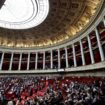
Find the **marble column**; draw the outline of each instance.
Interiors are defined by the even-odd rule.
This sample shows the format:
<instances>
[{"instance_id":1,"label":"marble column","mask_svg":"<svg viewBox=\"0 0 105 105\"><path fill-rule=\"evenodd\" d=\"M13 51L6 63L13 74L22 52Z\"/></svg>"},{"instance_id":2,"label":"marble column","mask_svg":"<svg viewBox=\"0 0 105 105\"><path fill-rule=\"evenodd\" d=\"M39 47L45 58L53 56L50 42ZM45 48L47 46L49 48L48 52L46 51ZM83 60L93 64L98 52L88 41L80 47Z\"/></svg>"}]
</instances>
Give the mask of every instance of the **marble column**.
<instances>
[{"instance_id":1,"label":"marble column","mask_svg":"<svg viewBox=\"0 0 105 105\"><path fill-rule=\"evenodd\" d=\"M50 65L51 63L50 68L53 69L53 52L52 49L50 53L51 53L50 57L51 55L50 61Z\"/></svg>"},{"instance_id":2,"label":"marble column","mask_svg":"<svg viewBox=\"0 0 105 105\"><path fill-rule=\"evenodd\" d=\"M67 47L65 47L65 54L66 64L66 68L70 67L68 65L68 54Z\"/></svg>"},{"instance_id":3,"label":"marble column","mask_svg":"<svg viewBox=\"0 0 105 105\"><path fill-rule=\"evenodd\" d=\"M45 68L45 52L43 52L43 71Z\"/></svg>"},{"instance_id":4,"label":"marble column","mask_svg":"<svg viewBox=\"0 0 105 105\"><path fill-rule=\"evenodd\" d=\"M2 55L0 65L0 70L2 70L3 61L4 57L4 52L2 52Z\"/></svg>"},{"instance_id":5,"label":"marble column","mask_svg":"<svg viewBox=\"0 0 105 105\"><path fill-rule=\"evenodd\" d=\"M30 62L30 51L28 54L27 65L27 70L29 70Z\"/></svg>"},{"instance_id":6,"label":"marble column","mask_svg":"<svg viewBox=\"0 0 105 105\"><path fill-rule=\"evenodd\" d=\"M20 54L19 63L18 70L22 69L21 68L22 56L22 51Z\"/></svg>"},{"instance_id":7,"label":"marble column","mask_svg":"<svg viewBox=\"0 0 105 105\"><path fill-rule=\"evenodd\" d=\"M101 43L100 38L100 36L97 28L95 28L96 37L97 41L100 54L101 60L102 61L104 61L105 59L104 54Z\"/></svg>"},{"instance_id":8,"label":"marble column","mask_svg":"<svg viewBox=\"0 0 105 105\"><path fill-rule=\"evenodd\" d=\"M81 54L82 60L82 64L85 65L85 60L83 47L82 42L80 39L80 44Z\"/></svg>"},{"instance_id":9,"label":"marble column","mask_svg":"<svg viewBox=\"0 0 105 105\"><path fill-rule=\"evenodd\" d=\"M75 67L77 67L77 63L76 58L75 48L74 44L72 44L73 54L74 66Z\"/></svg>"},{"instance_id":10,"label":"marble column","mask_svg":"<svg viewBox=\"0 0 105 105\"><path fill-rule=\"evenodd\" d=\"M60 49L58 49L58 68L59 70L61 66L60 61Z\"/></svg>"},{"instance_id":11,"label":"marble column","mask_svg":"<svg viewBox=\"0 0 105 105\"><path fill-rule=\"evenodd\" d=\"M11 56L10 63L9 70L13 70L12 69L13 57L14 53L12 51Z\"/></svg>"},{"instance_id":12,"label":"marble column","mask_svg":"<svg viewBox=\"0 0 105 105\"><path fill-rule=\"evenodd\" d=\"M92 47L91 41L89 35L87 37L89 48L90 55L91 59L91 63L94 64L95 60L94 62L94 57Z\"/></svg>"},{"instance_id":13,"label":"marble column","mask_svg":"<svg viewBox=\"0 0 105 105\"><path fill-rule=\"evenodd\" d=\"M105 28L105 18L103 16L103 20L104 26Z\"/></svg>"},{"instance_id":14,"label":"marble column","mask_svg":"<svg viewBox=\"0 0 105 105\"><path fill-rule=\"evenodd\" d=\"M37 70L38 60L38 52L36 52L36 56L35 63L35 70Z\"/></svg>"}]
</instances>

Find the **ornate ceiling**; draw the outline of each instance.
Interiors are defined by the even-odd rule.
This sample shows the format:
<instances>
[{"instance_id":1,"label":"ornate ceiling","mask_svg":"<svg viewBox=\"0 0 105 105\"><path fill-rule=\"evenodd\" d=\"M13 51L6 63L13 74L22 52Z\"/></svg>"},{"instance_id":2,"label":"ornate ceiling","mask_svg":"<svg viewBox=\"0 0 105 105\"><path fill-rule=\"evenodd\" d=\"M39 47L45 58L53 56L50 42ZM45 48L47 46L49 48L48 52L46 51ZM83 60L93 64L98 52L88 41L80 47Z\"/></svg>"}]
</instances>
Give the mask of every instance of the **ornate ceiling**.
<instances>
[{"instance_id":1,"label":"ornate ceiling","mask_svg":"<svg viewBox=\"0 0 105 105\"><path fill-rule=\"evenodd\" d=\"M49 0L14 0L16 1L12 0L3 0L1 1L0 2L1 2L0 17L0 26L4 28L13 29L27 29L37 26L43 22L46 18L48 16L49 10Z\"/></svg>"},{"instance_id":2,"label":"ornate ceiling","mask_svg":"<svg viewBox=\"0 0 105 105\"><path fill-rule=\"evenodd\" d=\"M4 47L15 47L24 48L24 47L28 48L35 47L35 48L46 47L58 44L67 40L73 37L74 36L84 28L91 20L95 15L95 14L104 0L49 0L50 6L49 14L48 15L45 21L41 24L40 25L30 29L19 30L9 29L0 28L0 45Z\"/></svg>"}]
</instances>

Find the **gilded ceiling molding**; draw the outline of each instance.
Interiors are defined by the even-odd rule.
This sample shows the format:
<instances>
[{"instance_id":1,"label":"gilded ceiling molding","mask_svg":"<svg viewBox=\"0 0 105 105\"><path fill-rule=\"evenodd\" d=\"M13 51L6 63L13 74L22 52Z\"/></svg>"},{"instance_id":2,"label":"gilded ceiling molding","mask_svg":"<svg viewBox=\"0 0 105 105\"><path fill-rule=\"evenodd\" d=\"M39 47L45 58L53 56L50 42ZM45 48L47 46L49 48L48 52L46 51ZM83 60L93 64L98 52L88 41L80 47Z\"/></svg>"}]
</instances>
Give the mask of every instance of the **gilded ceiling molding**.
<instances>
[{"instance_id":1,"label":"gilded ceiling molding","mask_svg":"<svg viewBox=\"0 0 105 105\"><path fill-rule=\"evenodd\" d=\"M90 22L96 15L98 11L100 11L102 4L104 0L50 0L49 2L50 8L49 13L47 17L43 23L37 26L30 29L24 30L12 30L8 29L0 28L0 45L4 47L8 47L25 48L38 48L52 46L63 43L73 38L74 37L88 26Z\"/></svg>"}]
</instances>

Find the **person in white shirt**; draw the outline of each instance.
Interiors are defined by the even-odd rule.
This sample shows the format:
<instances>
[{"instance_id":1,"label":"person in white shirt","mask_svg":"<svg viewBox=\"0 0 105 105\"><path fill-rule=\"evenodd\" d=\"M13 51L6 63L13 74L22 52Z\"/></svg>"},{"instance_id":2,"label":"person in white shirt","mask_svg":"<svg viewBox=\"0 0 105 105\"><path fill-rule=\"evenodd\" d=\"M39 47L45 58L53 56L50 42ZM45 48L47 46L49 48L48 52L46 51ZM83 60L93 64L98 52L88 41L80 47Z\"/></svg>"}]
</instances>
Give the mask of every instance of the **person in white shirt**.
<instances>
[{"instance_id":1,"label":"person in white shirt","mask_svg":"<svg viewBox=\"0 0 105 105\"><path fill-rule=\"evenodd\" d=\"M9 101L8 101L7 105L13 105L13 101L11 100Z\"/></svg>"}]
</instances>

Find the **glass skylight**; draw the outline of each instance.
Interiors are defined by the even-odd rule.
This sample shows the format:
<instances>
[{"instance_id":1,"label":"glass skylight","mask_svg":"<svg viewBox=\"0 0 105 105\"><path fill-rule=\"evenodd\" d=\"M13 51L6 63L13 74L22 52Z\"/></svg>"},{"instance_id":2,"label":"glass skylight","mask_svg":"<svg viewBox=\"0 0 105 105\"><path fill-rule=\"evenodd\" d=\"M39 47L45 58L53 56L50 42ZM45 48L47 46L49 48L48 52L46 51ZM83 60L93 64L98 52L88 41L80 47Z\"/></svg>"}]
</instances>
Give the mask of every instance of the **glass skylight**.
<instances>
[{"instance_id":1,"label":"glass skylight","mask_svg":"<svg viewBox=\"0 0 105 105\"><path fill-rule=\"evenodd\" d=\"M12 29L26 29L31 28L37 26L43 22L46 18L48 14L49 10L49 0L6 0L4 4L0 10L0 27L2 27Z\"/></svg>"}]
</instances>

